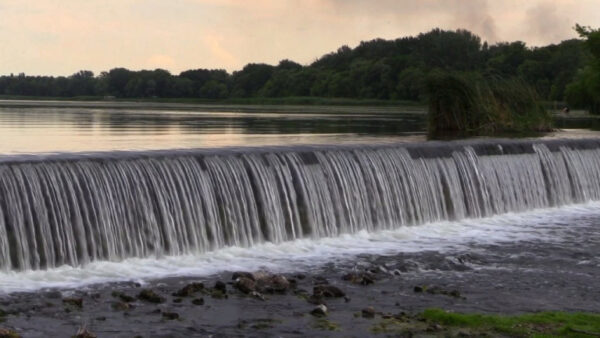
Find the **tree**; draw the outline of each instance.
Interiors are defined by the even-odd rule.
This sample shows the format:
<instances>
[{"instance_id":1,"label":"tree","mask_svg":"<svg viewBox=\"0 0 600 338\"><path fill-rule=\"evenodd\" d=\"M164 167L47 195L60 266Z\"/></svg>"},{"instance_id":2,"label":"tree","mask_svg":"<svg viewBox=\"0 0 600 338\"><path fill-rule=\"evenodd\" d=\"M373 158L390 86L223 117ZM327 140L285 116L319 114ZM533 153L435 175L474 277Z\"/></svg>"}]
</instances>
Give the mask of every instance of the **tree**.
<instances>
[{"instance_id":1,"label":"tree","mask_svg":"<svg viewBox=\"0 0 600 338\"><path fill-rule=\"evenodd\" d=\"M577 24L575 29L581 37L585 39L585 45L592 55L592 58L586 67L578 72L575 79L566 89L566 94L569 104L578 107L588 108L591 114L600 114L600 29L593 29L590 27L581 26Z\"/></svg>"}]
</instances>

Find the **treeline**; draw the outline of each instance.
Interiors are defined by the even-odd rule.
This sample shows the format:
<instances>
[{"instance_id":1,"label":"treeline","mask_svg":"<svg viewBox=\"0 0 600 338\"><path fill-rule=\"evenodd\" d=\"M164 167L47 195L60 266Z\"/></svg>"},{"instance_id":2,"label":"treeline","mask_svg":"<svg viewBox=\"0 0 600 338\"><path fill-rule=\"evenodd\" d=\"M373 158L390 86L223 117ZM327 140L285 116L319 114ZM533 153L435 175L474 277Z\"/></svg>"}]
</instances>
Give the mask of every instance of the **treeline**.
<instances>
[{"instance_id":1,"label":"treeline","mask_svg":"<svg viewBox=\"0 0 600 338\"><path fill-rule=\"evenodd\" d=\"M135 71L120 68L116 68L95 76L91 71L81 71L68 77L30 76L23 74L0 77L0 95L11 96L62 97L91 96L113 96L119 98L194 98L215 100L231 98L276 97L303 97L307 96L391 100L424 100L426 93L425 78L433 70L473 73L510 78L517 77L536 89L541 98L548 100L564 100L566 87L572 83L581 69L591 62L592 56L582 40L574 39L547 46L530 48L522 42L500 43L489 45L471 32L465 30L449 31L435 29L427 33L391 40L376 39L362 43L354 49L344 46L306 66L285 59L277 65L248 64L242 70L229 73L224 70L212 70L202 69L190 70L174 75L163 69Z\"/></svg>"}]
</instances>

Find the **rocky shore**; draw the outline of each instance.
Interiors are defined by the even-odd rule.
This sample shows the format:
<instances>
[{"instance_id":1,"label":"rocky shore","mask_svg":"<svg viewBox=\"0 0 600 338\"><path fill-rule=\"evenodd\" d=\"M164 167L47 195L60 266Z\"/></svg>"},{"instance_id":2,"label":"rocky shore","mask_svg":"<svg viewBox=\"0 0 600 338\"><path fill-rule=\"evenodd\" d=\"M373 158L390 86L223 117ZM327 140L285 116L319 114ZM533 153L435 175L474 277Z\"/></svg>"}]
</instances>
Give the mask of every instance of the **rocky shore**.
<instances>
[{"instance_id":1,"label":"rocky shore","mask_svg":"<svg viewBox=\"0 0 600 338\"><path fill-rule=\"evenodd\" d=\"M491 313L514 314L544 311L565 311L600 312L600 289L596 286L600 268L598 259L599 245L592 240L577 246L537 242L488 246L471 246L468 250L443 253L432 251L381 256L364 255L345 263L335 262L306 271L282 274L270 271L233 271L206 277L177 277L140 283L128 282L105 284L70 290L44 290L32 293L15 293L0 297L0 337L40 337L57 336L96 337L273 336L367 336L371 335L438 336L479 336L482 332L451 328L421 316L425 309L436 308L465 313Z\"/></svg>"}]
</instances>

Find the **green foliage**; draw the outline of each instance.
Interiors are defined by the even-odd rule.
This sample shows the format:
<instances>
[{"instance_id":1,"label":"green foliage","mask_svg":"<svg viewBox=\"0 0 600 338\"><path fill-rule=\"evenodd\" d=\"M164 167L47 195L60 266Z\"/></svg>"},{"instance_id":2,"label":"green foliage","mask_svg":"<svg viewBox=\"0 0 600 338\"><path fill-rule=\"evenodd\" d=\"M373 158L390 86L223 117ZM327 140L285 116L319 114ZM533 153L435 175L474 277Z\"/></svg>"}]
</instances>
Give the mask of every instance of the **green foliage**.
<instances>
[{"instance_id":1,"label":"green foliage","mask_svg":"<svg viewBox=\"0 0 600 338\"><path fill-rule=\"evenodd\" d=\"M501 132L514 131L518 132L529 131L546 131L551 129L551 115L545 110L535 90L521 79L517 78L485 77L474 73L450 73L441 71L431 72L426 81L426 87L429 99L429 119L428 130L430 138L439 138L449 134L462 136L481 135L491 135Z\"/></svg>"},{"instance_id":2,"label":"green foliage","mask_svg":"<svg viewBox=\"0 0 600 338\"><path fill-rule=\"evenodd\" d=\"M578 72L573 82L566 87L566 98L569 103L576 107L589 109L590 113L598 115L600 112L600 29L594 29L587 27L576 25L575 29L583 39L585 37L585 45L592 55L592 57L587 66Z\"/></svg>"},{"instance_id":3,"label":"green foliage","mask_svg":"<svg viewBox=\"0 0 600 338\"><path fill-rule=\"evenodd\" d=\"M589 336L589 333L600 333L600 315L596 314L553 312L545 312L513 316L453 313L438 309L430 309L424 311L423 318L429 321L438 323L446 326L476 328L487 332L491 331L506 334L512 336L550 336L573 337L582 337Z\"/></svg>"},{"instance_id":4,"label":"green foliage","mask_svg":"<svg viewBox=\"0 0 600 338\"><path fill-rule=\"evenodd\" d=\"M523 42L499 43L490 46L476 35L466 30L451 31L436 29L418 35L391 40L377 39L362 42L354 48L343 46L334 52L325 55L306 66L286 59L279 62L276 66L264 64L248 64L242 69L231 74L221 69L192 69L174 75L163 69L134 71L123 68L115 68L95 76L91 71L82 71L67 77L32 76L18 75L0 76L0 95L9 96L47 97L112 96L119 98L167 98L220 100L263 98L306 97L336 98L370 100L425 100L426 94L425 79L432 70L437 69L453 72L464 72L507 77L520 77L546 100L563 100L567 86L577 77L578 81L588 81L590 76L578 74L600 49L596 32L590 28L578 26L582 37L587 40L585 49L583 40L567 40L559 44L533 48L527 47ZM576 82L568 94L575 98L583 84ZM584 98L591 96L585 93Z\"/></svg>"}]
</instances>

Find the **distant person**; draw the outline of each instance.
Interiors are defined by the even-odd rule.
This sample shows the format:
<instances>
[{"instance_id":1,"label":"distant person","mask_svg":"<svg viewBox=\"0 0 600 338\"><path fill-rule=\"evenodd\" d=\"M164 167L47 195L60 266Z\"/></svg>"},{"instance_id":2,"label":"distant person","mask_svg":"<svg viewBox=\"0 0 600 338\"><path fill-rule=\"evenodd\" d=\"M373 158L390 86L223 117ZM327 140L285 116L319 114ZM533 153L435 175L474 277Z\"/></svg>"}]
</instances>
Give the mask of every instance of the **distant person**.
<instances>
[{"instance_id":1,"label":"distant person","mask_svg":"<svg viewBox=\"0 0 600 338\"><path fill-rule=\"evenodd\" d=\"M567 114L571 113L570 112L570 108L567 106L566 106L562 109L562 113Z\"/></svg>"}]
</instances>

